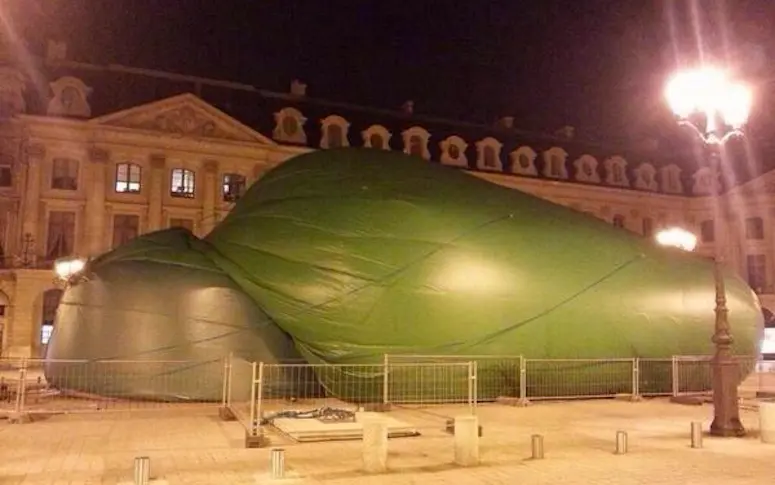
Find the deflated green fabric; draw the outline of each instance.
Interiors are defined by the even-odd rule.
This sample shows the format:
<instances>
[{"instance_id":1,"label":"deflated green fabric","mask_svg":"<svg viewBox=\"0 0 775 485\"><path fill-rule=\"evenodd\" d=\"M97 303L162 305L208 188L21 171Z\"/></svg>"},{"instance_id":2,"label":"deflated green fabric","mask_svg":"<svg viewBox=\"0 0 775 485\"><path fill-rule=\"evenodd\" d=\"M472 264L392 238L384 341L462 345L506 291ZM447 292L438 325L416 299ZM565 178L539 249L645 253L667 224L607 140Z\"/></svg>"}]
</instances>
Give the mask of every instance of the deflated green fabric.
<instances>
[{"instance_id":1,"label":"deflated green fabric","mask_svg":"<svg viewBox=\"0 0 775 485\"><path fill-rule=\"evenodd\" d=\"M150 234L87 265L87 280L66 290L49 357L100 358L219 358L234 350L246 358L270 362L294 357L285 334L305 359L314 364L381 364L384 354L435 354L465 360L468 355L521 355L533 359L669 358L674 355L707 355L712 353L714 291L712 263L696 255L662 248L643 238L567 208L512 189L503 188L459 171L397 153L365 149L343 149L314 152L291 159L254 184L231 212L202 242L178 230ZM527 371L528 395L565 395L628 392L633 371L629 362L609 364L532 360ZM757 298L744 281L729 272L725 277L736 354L757 354L763 321ZM440 369L392 368L388 385L392 399L423 399L422 391L467 394L467 369L461 367L439 382ZM378 365L372 371L324 368L317 377L330 392L354 400L381 400L384 382ZM491 397L514 394L520 381L513 362L479 362L479 382L501 382L485 392ZM641 392L662 391L671 383L669 366L645 365L641 369ZM277 373L264 376L264 393L289 380ZM709 385L707 375L700 370L698 387ZM153 393L154 389L142 388L134 394Z\"/></svg>"},{"instance_id":2,"label":"deflated green fabric","mask_svg":"<svg viewBox=\"0 0 775 485\"><path fill-rule=\"evenodd\" d=\"M364 149L342 149L302 155L277 168L256 183L224 221L206 239L218 252L216 261L296 343L303 356L315 363L379 363L385 353L520 355L533 358L663 357L711 353L714 303L713 264L697 255L658 247L650 241L588 216L513 189L503 188L460 172L396 153ZM737 354L755 354L763 318L756 298L745 282L730 273L725 278Z\"/></svg>"},{"instance_id":3,"label":"deflated green fabric","mask_svg":"<svg viewBox=\"0 0 775 485\"><path fill-rule=\"evenodd\" d=\"M222 394L224 359L230 353L248 361L276 362L298 357L289 338L221 271L206 256L206 245L184 229L172 229L146 235L90 263L83 281L68 287L59 306L55 328L47 353L46 377L56 387L98 395L177 400L219 400ZM251 368L246 364L234 368L236 382L245 382L233 389L235 399L249 396ZM64 359L77 359L83 362L60 362Z\"/></svg>"}]
</instances>

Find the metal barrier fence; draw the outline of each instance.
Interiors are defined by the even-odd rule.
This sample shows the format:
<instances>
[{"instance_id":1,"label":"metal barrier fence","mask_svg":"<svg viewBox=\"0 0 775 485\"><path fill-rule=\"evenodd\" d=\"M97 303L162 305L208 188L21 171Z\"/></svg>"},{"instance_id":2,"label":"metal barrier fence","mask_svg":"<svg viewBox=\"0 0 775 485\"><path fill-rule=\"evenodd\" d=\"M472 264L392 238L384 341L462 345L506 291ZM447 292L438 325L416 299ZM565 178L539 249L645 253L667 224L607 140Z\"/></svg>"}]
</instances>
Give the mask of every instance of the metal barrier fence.
<instances>
[{"instance_id":1,"label":"metal barrier fence","mask_svg":"<svg viewBox=\"0 0 775 485\"><path fill-rule=\"evenodd\" d=\"M438 363L468 361L476 363L476 395L479 402L493 401L509 397L522 403L534 400L602 398L628 395L634 398L642 396L678 396L710 393L712 378L712 356L676 356L666 359L648 358L580 359L528 359L521 356L482 356L472 355L454 356L432 355L386 355L385 365L419 363ZM737 356L742 380L755 370L757 358L752 356ZM775 384L775 373L758 373L761 388L765 382Z\"/></svg>"},{"instance_id":2,"label":"metal barrier fence","mask_svg":"<svg viewBox=\"0 0 775 485\"><path fill-rule=\"evenodd\" d=\"M155 409L194 404L217 406L223 397L224 359L208 361L160 361L6 359L0 361L0 411L21 414L42 414L105 411L129 411Z\"/></svg>"}]
</instances>

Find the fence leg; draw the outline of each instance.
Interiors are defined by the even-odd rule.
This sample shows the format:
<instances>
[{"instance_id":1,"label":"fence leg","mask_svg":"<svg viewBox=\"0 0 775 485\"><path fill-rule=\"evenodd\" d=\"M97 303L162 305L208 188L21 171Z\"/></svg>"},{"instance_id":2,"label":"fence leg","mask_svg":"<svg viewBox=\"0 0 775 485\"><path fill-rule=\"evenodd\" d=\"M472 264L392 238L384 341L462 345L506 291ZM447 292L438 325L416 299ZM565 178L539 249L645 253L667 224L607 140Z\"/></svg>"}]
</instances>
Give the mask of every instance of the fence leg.
<instances>
[{"instance_id":1,"label":"fence leg","mask_svg":"<svg viewBox=\"0 0 775 485\"><path fill-rule=\"evenodd\" d=\"M222 403L219 409L219 418L224 421L233 421L237 419L231 408L231 385L232 377L231 368L232 354L229 354L224 360L222 397Z\"/></svg>"},{"instance_id":2,"label":"fence leg","mask_svg":"<svg viewBox=\"0 0 775 485\"><path fill-rule=\"evenodd\" d=\"M262 408L263 380L264 366L263 362L259 363L253 362L252 365L251 388L249 424L250 428L246 431L245 444L246 448L256 448L265 446L269 443L264 436L260 421L262 418L261 406Z\"/></svg>"},{"instance_id":3,"label":"fence leg","mask_svg":"<svg viewBox=\"0 0 775 485\"><path fill-rule=\"evenodd\" d=\"M632 362L632 393L631 400L636 402L641 400L642 398L640 394L639 384L640 378L640 363L638 358L634 358Z\"/></svg>"},{"instance_id":4,"label":"fence leg","mask_svg":"<svg viewBox=\"0 0 775 485\"><path fill-rule=\"evenodd\" d=\"M527 397L527 371L526 360L523 356L519 356L519 396L518 405L523 407L529 405L529 401Z\"/></svg>"},{"instance_id":5,"label":"fence leg","mask_svg":"<svg viewBox=\"0 0 775 485\"><path fill-rule=\"evenodd\" d=\"M680 389L679 374L679 369L677 357L673 355L671 362L671 367L672 389L672 396L676 398L679 394Z\"/></svg>"},{"instance_id":6,"label":"fence leg","mask_svg":"<svg viewBox=\"0 0 775 485\"><path fill-rule=\"evenodd\" d=\"M476 361L470 361L468 364L468 398L469 410L471 415L475 415L478 397L477 392L477 379L476 372L477 368Z\"/></svg>"},{"instance_id":7,"label":"fence leg","mask_svg":"<svg viewBox=\"0 0 775 485\"><path fill-rule=\"evenodd\" d=\"M382 407L379 411L386 412L390 411L390 363L389 354L384 354L383 359L383 388L382 392L383 396L382 403Z\"/></svg>"},{"instance_id":8,"label":"fence leg","mask_svg":"<svg viewBox=\"0 0 775 485\"><path fill-rule=\"evenodd\" d=\"M22 362L20 367L15 405L13 414L9 418L9 423L20 424L32 422L30 414L25 411L26 405L26 390L27 368L27 362L25 358Z\"/></svg>"}]
</instances>

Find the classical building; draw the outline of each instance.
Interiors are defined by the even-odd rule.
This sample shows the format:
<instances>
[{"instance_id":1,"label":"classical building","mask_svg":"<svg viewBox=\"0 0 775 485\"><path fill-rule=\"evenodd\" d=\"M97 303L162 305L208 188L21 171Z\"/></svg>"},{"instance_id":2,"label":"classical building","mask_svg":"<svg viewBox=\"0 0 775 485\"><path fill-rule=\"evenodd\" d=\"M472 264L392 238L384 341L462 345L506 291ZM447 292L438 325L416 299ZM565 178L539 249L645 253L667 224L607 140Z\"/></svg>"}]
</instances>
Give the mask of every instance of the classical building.
<instances>
[{"instance_id":1,"label":"classical building","mask_svg":"<svg viewBox=\"0 0 775 485\"><path fill-rule=\"evenodd\" d=\"M718 243L728 262L744 274L766 304L774 303L772 277L775 248L771 218L775 217L775 173L766 173L725 188L725 197L734 203L721 220L715 221L709 195L712 182L706 169L695 170L680 156L669 157L656 151L640 153L578 141L570 127L550 136L516 130L514 118L504 118L489 127L418 115L411 100L393 112L312 99L301 82L293 81L287 93L270 92L248 85L114 65L100 66L68 60L65 45L51 43L45 56L18 56L20 48L4 49L0 54L0 318L3 356L41 356L50 333L61 290L51 267L57 259L73 256L90 258L145 232L180 225L203 237L225 215L247 187L273 166L305 151L350 146L382 150L397 150L554 201L649 238L662 227L677 225L696 232L700 239L699 252L710 255Z\"/></svg>"}]
</instances>

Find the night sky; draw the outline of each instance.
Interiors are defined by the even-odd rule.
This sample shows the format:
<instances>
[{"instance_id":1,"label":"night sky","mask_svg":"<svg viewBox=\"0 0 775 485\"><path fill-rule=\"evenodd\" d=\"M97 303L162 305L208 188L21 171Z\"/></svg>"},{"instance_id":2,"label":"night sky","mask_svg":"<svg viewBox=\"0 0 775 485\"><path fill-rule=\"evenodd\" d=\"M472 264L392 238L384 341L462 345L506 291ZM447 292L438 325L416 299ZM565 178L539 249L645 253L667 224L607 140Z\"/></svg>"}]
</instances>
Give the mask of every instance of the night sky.
<instances>
[{"instance_id":1,"label":"night sky","mask_svg":"<svg viewBox=\"0 0 775 485\"><path fill-rule=\"evenodd\" d=\"M639 139L676 129L660 95L667 74L680 64L698 60L698 54L727 61L758 86L759 112L752 123L759 132L769 133L768 85L775 76L775 32L775 2L768 0L465 0L64 0L0 0L12 22L34 47L49 38L67 41L71 59L162 69L253 84L264 88L285 91L293 77L309 83L308 95L377 107L396 108L406 99L413 99L418 113L489 123L499 116L514 115L518 128L552 131L566 124L574 125L581 136L600 139Z\"/></svg>"}]
</instances>

